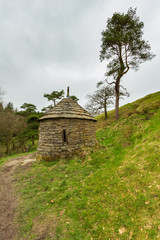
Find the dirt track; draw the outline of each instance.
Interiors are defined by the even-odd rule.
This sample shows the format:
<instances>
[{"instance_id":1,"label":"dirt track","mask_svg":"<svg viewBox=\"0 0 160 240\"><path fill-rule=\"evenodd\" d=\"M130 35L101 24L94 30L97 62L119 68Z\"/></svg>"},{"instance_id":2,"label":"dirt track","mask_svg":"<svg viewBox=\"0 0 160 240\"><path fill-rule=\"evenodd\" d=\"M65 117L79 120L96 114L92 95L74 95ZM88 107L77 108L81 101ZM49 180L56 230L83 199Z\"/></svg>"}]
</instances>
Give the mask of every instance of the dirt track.
<instances>
[{"instance_id":1,"label":"dirt track","mask_svg":"<svg viewBox=\"0 0 160 240\"><path fill-rule=\"evenodd\" d=\"M13 186L14 180L14 172L15 174L17 168L20 167L20 168L24 166L29 167L31 162L35 161L35 154L27 154L29 155L22 156L12 159L11 159L2 167L2 171L0 173L0 225L0 239L5 240L14 240L17 234L18 230L18 226L16 226L15 222L14 222L16 214L17 200L16 194Z\"/></svg>"}]
</instances>

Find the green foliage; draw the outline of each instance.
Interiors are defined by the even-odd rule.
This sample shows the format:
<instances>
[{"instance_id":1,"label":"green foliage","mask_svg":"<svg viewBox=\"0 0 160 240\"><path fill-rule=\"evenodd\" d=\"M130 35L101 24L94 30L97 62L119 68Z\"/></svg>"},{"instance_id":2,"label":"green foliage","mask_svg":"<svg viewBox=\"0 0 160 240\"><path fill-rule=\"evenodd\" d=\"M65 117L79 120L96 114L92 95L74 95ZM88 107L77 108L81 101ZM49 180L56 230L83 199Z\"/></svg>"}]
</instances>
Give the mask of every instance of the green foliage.
<instances>
[{"instance_id":1,"label":"green foliage","mask_svg":"<svg viewBox=\"0 0 160 240\"><path fill-rule=\"evenodd\" d=\"M54 91L50 94L46 94L45 92L44 97L45 97L49 100L47 101L51 101L51 99L54 103L54 107L56 103L56 99L57 100L63 99L62 98L64 95L64 90L61 91Z\"/></svg>"},{"instance_id":2,"label":"green foliage","mask_svg":"<svg viewBox=\"0 0 160 240\"><path fill-rule=\"evenodd\" d=\"M71 98L71 99L75 101L76 101L80 100L74 95L73 95L69 97Z\"/></svg>"},{"instance_id":3,"label":"green foliage","mask_svg":"<svg viewBox=\"0 0 160 240\"><path fill-rule=\"evenodd\" d=\"M41 118L42 114L40 113L35 113L30 115L29 115L26 120L27 122L27 127L24 132L24 134L23 132L25 138L28 140L32 140L32 145L34 146L36 138L37 140L38 138L38 128L39 124L38 120L40 116Z\"/></svg>"},{"instance_id":4,"label":"green foliage","mask_svg":"<svg viewBox=\"0 0 160 240\"><path fill-rule=\"evenodd\" d=\"M64 159L52 162L38 161L34 163L30 170L25 168L16 175L16 186L19 191L21 202L19 209L18 221L21 226L20 238L25 239L67 239L76 240L87 239L156 239L160 239L159 226L159 218L160 214L159 203L159 193L160 187L159 183L160 149L159 145L160 139L160 105L157 107L160 100L160 91L120 108L120 120L114 121L114 112L109 112L109 118L104 121L104 116L99 116L98 125L97 138L100 144L99 149L92 149L92 153L87 153L85 158L76 157L70 160ZM138 108L142 110L139 112L134 111ZM43 233L39 230L43 225ZM143 111L143 107L147 109L147 111Z\"/></svg>"},{"instance_id":5,"label":"green foliage","mask_svg":"<svg viewBox=\"0 0 160 240\"><path fill-rule=\"evenodd\" d=\"M28 103L24 103L20 108L25 110L18 112L20 114L25 116L29 116L31 114L36 113L36 109L37 109L35 105L33 104Z\"/></svg>"},{"instance_id":6,"label":"green foliage","mask_svg":"<svg viewBox=\"0 0 160 240\"><path fill-rule=\"evenodd\" d=\"M145 61L153 58L154 56L150 51L150 45L142 39L143 31L142 31L144 24L139 19L136 15L136 9L130 8L126 14L114 13L112 18L108 19L107 23L106 30L102 32L102 46L101 44L102 49L100 53L100 60L108 59L112 59L107 66L108 70L107 74L108 76L113 75L115 80L119 74L125 74L125 71L129 69L130 67L137 70L139 66L139 64Z\"/></svg>"},{"instance_id":7,"label":"green foliage","mask_svg":"<svg viewBox=\"0 0 160 240\"><path fill-rule=\"evenodd\" d=\"M37 123L39 118L41 115L42 114L32 114L27 117L27 123L29 124L37 122L35 123ZM39 125L37 125L37 126L38 126ZM37 127L36 126L36 128L37 128Z\"/></svg>"},{"instance_id":8,"label":"green foliage","mask_svg":"<svg viewBox=\"0 0 160 240\"><path fill-rule=\"evenodd\" d=\"M25 110L17 113L26 117L26 121L27 125L25 130L21 133L19 134L17 138L20 140L21 144L21 149L23 149L23 151L27 151L28 147L27 148L26 144L28 141L32 141L32 148L35 144L35 140L38 140L38 128L39 124L38 119L44 114L37 112L36 111L37 107L33 104L24 103L21 107L22 108Z\"/></svg>"}]
</instances>

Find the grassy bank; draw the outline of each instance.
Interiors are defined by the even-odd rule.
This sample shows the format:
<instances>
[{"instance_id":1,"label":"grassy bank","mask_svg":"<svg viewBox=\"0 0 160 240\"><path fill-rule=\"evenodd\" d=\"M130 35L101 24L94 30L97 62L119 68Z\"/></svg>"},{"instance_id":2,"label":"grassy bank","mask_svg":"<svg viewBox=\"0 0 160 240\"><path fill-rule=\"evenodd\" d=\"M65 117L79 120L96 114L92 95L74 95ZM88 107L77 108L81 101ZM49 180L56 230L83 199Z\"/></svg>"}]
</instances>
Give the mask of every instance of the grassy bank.
<instances>
[{"instance_id":1,"label":"grassy bank","mask_svg":"<svg viewBox=\"0 0 160 240\"><path fill-rule=\"evenodd\" d=\"M16 174L16 185L20 196L20 200L18 212L18 221L20 225L20 233L19 237L23 239L56 239L67 240L124 239L160 239L160 204L159 200L160 184L159 180L160 172L160 91L120 108L120 118L117 122L113 121L114 115L113 110L109 114L109 119L104 121L102 116L98 116L97 131L97 138L100 144L100 149L93 149L91 153L85 152L84 158L76 157L70 160L66 159L48 163L46 162L35 162L29 170L23 169Z\"/></svg>"}]
</instances>

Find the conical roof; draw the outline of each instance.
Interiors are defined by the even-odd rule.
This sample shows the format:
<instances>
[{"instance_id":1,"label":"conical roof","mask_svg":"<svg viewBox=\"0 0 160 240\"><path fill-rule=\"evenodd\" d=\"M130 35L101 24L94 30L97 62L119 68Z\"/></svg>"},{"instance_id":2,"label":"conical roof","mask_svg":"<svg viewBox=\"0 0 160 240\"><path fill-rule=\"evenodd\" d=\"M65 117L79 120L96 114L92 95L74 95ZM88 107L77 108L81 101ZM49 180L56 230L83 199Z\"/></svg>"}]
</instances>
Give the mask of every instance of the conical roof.
<instances>
[{"instance_id":1,"label":"conical roof","mask_svg":"<svg viewBox=\"0 0 160 240\"><path fill-rule=\"evenodd\" d=\"M84 109L75 101L68 97L67 98L63 98L59 103L46 113L44 113L46 114L39 119L40 120L56 118L66 118L79 119L83 119L95 121L97 120L93 117Z\"/></svg>"}]
</instances>

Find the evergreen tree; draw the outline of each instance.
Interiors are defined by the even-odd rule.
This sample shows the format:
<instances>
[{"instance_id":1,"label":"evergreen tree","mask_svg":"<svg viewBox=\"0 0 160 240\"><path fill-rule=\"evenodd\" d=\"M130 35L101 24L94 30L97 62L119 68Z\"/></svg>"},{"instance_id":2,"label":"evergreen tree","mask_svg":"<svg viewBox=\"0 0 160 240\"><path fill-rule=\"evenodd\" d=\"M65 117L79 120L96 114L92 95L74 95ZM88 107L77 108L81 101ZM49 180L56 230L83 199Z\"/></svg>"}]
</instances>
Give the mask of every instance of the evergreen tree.
<instances>
[{"instance_id":1,"label":"evergreen tree","mask_svg":"<svg viewBox=\"0 0 160 240\"><path fill-rule=\"evenodd\" d=\"M106 75L110 78L110 76L115 80L112 82L115 86L116 101L115 106L115 119L118 120L119 106L120 86L121 78L131 69L138 70L140 64L148 60L151 60L155 55L150 52L151 47L146 41L142 39L143 31L144 24L139 19L136 15L136 9L130 8L126 14L122 13L114 13L112 17L108 19L107 23L106 30L102 31L102 42L100 54L100 61L108 60Z\"/></svg>"},{"instance_id":2,"label":"evergreen tree","mask_svg":"<svg viewBox=\"0 0 160 240\"><path fill-rule=\"evenodd\" d=\"M62 99L64 96L64 90L61 91L54 91L50 94L46 94L45 92L44 97L45 97L49 100L47 101L53 101L55 107L56 103L56 101Z\"/></svg>"}]
</instances>

